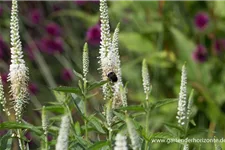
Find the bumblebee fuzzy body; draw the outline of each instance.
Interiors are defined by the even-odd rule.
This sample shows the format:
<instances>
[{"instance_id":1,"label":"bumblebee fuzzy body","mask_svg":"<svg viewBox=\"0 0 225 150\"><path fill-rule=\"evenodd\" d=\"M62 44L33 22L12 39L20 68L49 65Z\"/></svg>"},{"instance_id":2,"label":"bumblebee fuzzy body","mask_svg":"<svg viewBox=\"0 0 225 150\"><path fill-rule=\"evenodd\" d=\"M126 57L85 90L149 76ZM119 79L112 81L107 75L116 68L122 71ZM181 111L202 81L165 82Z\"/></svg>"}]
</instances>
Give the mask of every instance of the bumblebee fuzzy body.
<instances>
[{"instance_id":1,"label":"bumblebee fuzzy body","mask_svg":"<svg viewBox=\"0 0 225 150\"><path fill-rule=\"evenodd\" d=\"M111 82L117 82L118 79L117 76L114 72L109 72L107 75L107 76Z\"/></svg>"}]
</instances>

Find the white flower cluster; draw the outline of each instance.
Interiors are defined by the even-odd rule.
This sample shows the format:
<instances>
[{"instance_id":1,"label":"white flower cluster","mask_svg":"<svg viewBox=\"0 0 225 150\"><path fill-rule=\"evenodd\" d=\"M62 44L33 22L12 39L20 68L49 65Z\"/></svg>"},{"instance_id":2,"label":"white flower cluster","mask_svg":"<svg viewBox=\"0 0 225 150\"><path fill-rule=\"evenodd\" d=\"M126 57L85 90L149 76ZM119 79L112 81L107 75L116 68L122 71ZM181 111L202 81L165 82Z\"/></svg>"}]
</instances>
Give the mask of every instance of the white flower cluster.
<instances>
[{"instance_id":1,"label":"white flower cluster","mask_svg":"<svg viewBox=\"0 0 225 150\"><path fill-rule=\"evenodd\" d=\"M127 137L123 135L120 133L119 132L116 136L115 141L115 145L114 150L128 150L127 143L126 139L127 141Z\"/></svg>"},{"instance_id":2,"label":"white flower cluster","mask_svg":"<svg viewBox=\"0 0 225 150\"><path fill-rule=\"evenodd\" d=\"M56 150L67 150L68 148L69 137L70 121L69 115L66 115L62 117L61 125L60 127L59 134L57 140L56 146Z\"/></svg>"},{"instance_id":3,"label":"white flower cluster","mask_svg":"<svg viewBox=\"0 0 225 150\"><path fill-rule=\"evenodd\" d=\"M103 85L103 89L104 99L106 100L113 99L113 103L112 107L115 108L122 106L120 105L126 106L126 103L123 102L122 99L127 99L123 97L125 96L126 98L126 94L121 97L120 89L121 85L123 87L121 70L120 63L120 58L118 48L118 43L119 23L115 30L112 40L111 39L109 22L108 11L106 0L100 0L100 11L101 31L101 35L100 56L100 64L102 72L102 77L103 81L108 79L107 75L111 72L114 72L117 78L116 82L112 84L106 83L108 84Z\"/></svg>"},{"instance_id":4,"label":"white flower cluster","mask_svg":"<svg viewBox=\"0 0 225 150\"><path fill-rule=\"evenodd\" d=\"M89 62L89 56L88 52L89 54L88 50L88 46L86 42L83 49L83 75L86 81L87 72L88 74Z\"/></svg>"},{"instance_id":5,"label":"white flower cluster","mask_svg":"<svg viewBox=\"0 0 225 150\"><path fill-rule=\"evenodd\" d=\"M183 147L183 150L189 150L189 144L187 143L185 143Z\"/></svg>"},{"instance_id":6,"label":"white flower cluster","mask_svg":"<svg viewBox=\"0 0 225 150\"><path fill-rule=\"evenodd\" d=\"M176 117L178 120L178 124L182 126L185 125L187 118L187 87L186 89L187 81L187 73L185 65L182 68L181 81L180 90L178 102L178 108L177 117Z\"/></svg>"},{"instance_id":7,"label":"white flower cluster","mask_svg":"<svg viewBox=\"0 0 225 150\"><path fill-rule=\"evenodd\" d=\"M146 95L146 99L147 101L150 91L150 78L147 64L145 58L142 63L142 76L143 84L144 92Z\"/></svg>"},{"instance_id":8,"label":"white flower cluster","mask_svg":"<svg viewBox=\"0 0 225 150\"><path fill-rule=\"evenodd\" d=\"M10 112L6 105L7 101L6 103L6 97L5 99L3 85L1 75L0 77L0 102L3 108L3 111L6 112L6 113L9 117L10 113Z\"/></svg>"},{"instance_id":9,"label":"white flower cluster","mask_svg":"<svg viewBox=\"0 0 225 150\"><path fill-rule=\"evenodd\" d=\"M141 148L140 138L137 131L136 131L135 127L132 122L129 118L126 118L126 122L129 135L131 141L132 147L133 150L140 150Z\"/></svg>"},{"instance_id":10,"label":"white flower cluster","mask_svg":"<svg viewBox=\"0 0 225 150\"><path fill-rule=\"evenodd\" d=\"M48 118L45 107L44 105L42 108L42 127L44 131L44 134L47 135L49 122L48 123Z\"/></svg>"},{"instance_id":11,"label":"white flower cluster","mask_svg":"<svg viewBox=\"0 0 225 150\"><path fill-rule=\"evenodd\" d=\"M21 43L19 33L19 28L18 11L18 7L17 0L12 0L12 6L11 15L10 28L11 46L11 63L9 71L8 80L9 81L11 82L10 87L10 93L12 97L14 104L14 106L15 114L18 122L21 118L21 115L23 110L24 104L27 103L28 89L27 91L28 73L28 69L25 64L25 62L23 59L23 55Z\"/></svg>"}]
</instances>

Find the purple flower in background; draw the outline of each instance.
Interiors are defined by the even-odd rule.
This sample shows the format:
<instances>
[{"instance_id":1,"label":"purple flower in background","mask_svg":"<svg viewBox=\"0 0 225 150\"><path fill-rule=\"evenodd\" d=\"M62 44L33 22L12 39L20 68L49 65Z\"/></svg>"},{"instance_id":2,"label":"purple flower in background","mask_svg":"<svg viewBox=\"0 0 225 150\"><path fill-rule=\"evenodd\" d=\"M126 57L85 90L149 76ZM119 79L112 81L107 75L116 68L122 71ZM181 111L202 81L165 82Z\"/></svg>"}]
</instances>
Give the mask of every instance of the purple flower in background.
<instances>
[{"instance_id":1,"label":"purple flower in background","mask_svg":"<svg viewBox=\"0 0 225 150\"><path fill-rule=\"evenodd\" d=\"M9 53L9 47L7 45L4 41L2 37L0 35L0 59L4 59L3 58L7 53L8 51Z\"/></svg>"},{"instance_id":2,"label":"purple flower in background","mask_svg":"<svg viewBox=\"0 0 225 150\"><path fill-rule=\"evenodd\" d=\"M7 81L8 73L2 73L1 76L3 85L7 84Z\"/></svg>"},{"instance_id":3,"label":"purple flower in background","mask_svg":"<svg viewBox=\"0 0 225 150\"><path fill-rule=\"evenodd\" d=\"M44 38L39 41L38 45L40 50L48 54L61 53L63 52L63 41L60 37L52 38L46 37L48 38Z\"/></svg>"},{"instance_id":4,"label":"purple flower in background","mask_svg":"<svg viewBox=\"0 0 225 150\"><path fill-rule=\"evenodd\" d=\"M99 0L90 0L94 3L99 3Z\"/></svg>"},{"instance_id":5,"label":"purple flower in background","mask_svg":"<svg viewBox=\"0 0 225 150\"><path fill-rule=\"evenodd\" d=\"M207 13L203 12L201 12L197 13L197 15L195 17L195 26L200 30L204 30L207 26L209 21L209 17Z\"/></svg>"},{"instance_id":6,"label":"purple flower in background","mask_svg":"<svg viewBox=\"0 0 225 150\"><path fill-rule=\"evenodd\" d=\"M197 46L194 52L193 51L193 55L192 55L194 60L201 63L206 61L207 59L207 52L205 46L201 45L197 45Z\"/></svg>"},{"instance_id":7,"label":"purple flower in background","mask_svg":"<svg viewBox=\"0 0 225 150\"><path fill-rule=\"evenodd\" d=\"M31 21L33 24L37 24L40 23L42 16L41 10L39 9L35 9L31 10L31 12L29 13L29 17Z\"/></svg>"},{"instance_id":8,"label":"purple flower in background","mask_svg":"<svg viewBox=\"0 0 225 150\"><path fill-rule=\"evenodd\" d=\"M81 6L86 4L88 2L86 1L75 0L74 2L78 5Z\"/></svg>"},{"instance_id":9,"label":"purple flower in background","mask_svg":"<svg viewBox=\"0 0 225 150\"><path fill-rule=\"evenodd\" d=\"M71 81L73 76L72 70L65 68L61 71L61 79L65 81Z\"/></svg>"},{"instance_id":10,"label":"purple flower in background","mask_svg":"<svg viewBox=\"0 0 225 150\"><path fill-rule=\"evenodd\" d=\"M86 38L87 42L93 45L97 45L100 44L100 39L101 41L100 36L101 38L100 31L101 33L100 29L100 25L98 24L89 28L86 34Z\"/></svg>"},{"instance_id":11,"label":"purple flower in background","mask_svg":"<svg viewBox=\"0 0 225 150\"><path fill-rule=\"evenodd\" d=\"M220 40L216 40L213 45L214 47L214 49L217 54L223 51L224 49L225 51L225 39L218 39Z\"/></svg>"},{"instance_id":12,"label":"purple flower in background","mask_svg":"<svg viewBox=\"0 0 225 150\"><path fill-rule=\"evenodd\" d=\"M61 34L61 28L58 24L51 22L53 23L49 23L46 27L46 31L47 31L49 35L54 36L60 36Z\"/></svg>"},{"instance_id":13,"label":"purple flower in background","mask_svg":"<svg viewBox=\"0 0 225 150\"><path fill-rule=\"evenodd\" d=\"M25 46L24 50L25 50L27 54L31 61L32 59L32 62L35 58L34 59L33 49L35 48L35 44L37 44L32 42L30 43L29 44Z\"/></svg>"},{"instance_id":14,"label":"purple flower in background","mask_svg":"<svg viewBox=\"0 0 225 150\"><path fill-rule=\"evenodd\" d=\"M39 90L38 86L34 83L29 83L28 88L30 93L34 95L36 95L39 91Z\"/></svg>"},{"instance_id":15,"label":"purple flower in background","mask_svg":"<svg viewBox=\"0 0 225 150\"><path fill-rule=\"evenodd\" d=\"M3 9L0 5L0 18L3 14Z\"/></svg>"},{"instance_id":16,"label":"purple flower in background","mask_svg":"<svg viewBox=\"0 0 225 150\"><path fill-rule=\"evenodd\" d=\"M54 4L53 6L53 10L56 11L56 12L61 10L62 9L60 5Z\"/></svg>"}]
</instances>

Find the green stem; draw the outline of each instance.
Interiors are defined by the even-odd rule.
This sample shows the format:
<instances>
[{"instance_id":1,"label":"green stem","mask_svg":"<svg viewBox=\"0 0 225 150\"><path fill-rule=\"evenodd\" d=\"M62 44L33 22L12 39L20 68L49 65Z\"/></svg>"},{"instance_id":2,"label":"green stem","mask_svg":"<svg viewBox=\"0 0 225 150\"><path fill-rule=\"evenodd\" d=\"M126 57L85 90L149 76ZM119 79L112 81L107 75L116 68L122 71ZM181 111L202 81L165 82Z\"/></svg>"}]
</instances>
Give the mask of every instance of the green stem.
<instances>
[{"instance_id":1,"label":"green stem","mask_svg":"<svg viewBox=\"0 0 225 150\"><path fill-rule=\"evenodd\" d=\"M22 138L22 130L21 129L17 129L17 132L18 136L17 134L18 138L19 146L21 150L25 150L26 149L24 143L23 139Z\"/></svg>"},{"instance_id":2,"label":"green stem","mask_svg":"<svg viewBox=\"0 0 225 150\"><path fill-rule=\"evenodd\" d=\"M86 87L87 87L87 83L86 79L84 79L83 86L83 94L84 108L84 112L85 120L84 118L85 132L85 139L88 140L88 135L87 120L87 101L86 96L87 92Z\"/></svg>"},{"instance_id":3,"label":"green stem","mask_svg":"<svg viewBox=\"0 0 225 150\"><path fill-rule=\"evenodd\" d=\"M147 107L147 114L146 116L145 129L146 127L145 132L148 137L149 127L149 120L150 110L149 106L149 102L148 99L146 103ZM145 150L148 150L148 142L149 141L145 140Z\"/></svg>"},{"instance_id":4,"label":"green stem","mask_svg":"<svg viewBox=\"0 0 225 150\"><path fill-rule=\"evenodd\" d=\"M48 135L47 137L48 133L46 133L45 136L45 150L48 150Z\"/></svg>"},{"instance_id":5,"label":"green stem","mask_svg":"<svg viewBox=\"0 0 225 150\"><path fill-rule=\"evenodd\" d=\"M108 130L109 130L109 137L110 147L112 150L112 145L111 147L112 143L111 145L112 141L112 130L110 126Z\"/></svg>"},{"instance_id":6,"label":"green stem","mask_svg":"<svg viewBox=\"0 0 225 150\"><path fill-rule=\"evenodd\" d=\"M85 127L85 139L88 140L88 135L87 122L87 113L86 102L86 98L84 95L84 113L85 117L84 121Z\"/></svg>"}]
</instances>

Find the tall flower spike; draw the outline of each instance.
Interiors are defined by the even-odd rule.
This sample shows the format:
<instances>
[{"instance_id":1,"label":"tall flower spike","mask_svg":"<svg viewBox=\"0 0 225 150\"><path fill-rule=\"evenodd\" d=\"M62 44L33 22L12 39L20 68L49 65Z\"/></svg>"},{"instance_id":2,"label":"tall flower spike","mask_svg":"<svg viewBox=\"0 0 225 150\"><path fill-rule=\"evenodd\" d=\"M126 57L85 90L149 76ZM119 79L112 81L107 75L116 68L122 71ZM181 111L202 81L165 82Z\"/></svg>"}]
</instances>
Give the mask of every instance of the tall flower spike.
<instances>
[{"instance_id":1,"label":"tall flower spike","mask_svg":"<svg viewBox=\"0 0 225 150\"><path fill-rule=\"evenodd\" d=\"M107 57L107 55L109 51L111 44L110 26L109 25L108 9L107 5L106 0L100 0L100 19L101 25L100 30L101 28L101 36L100 49L99 51L100 55L100 59L99 64L100 62L100 68L102 72L102 78L103 80L107 80L107 74L112 71L110 67L109 69L109 61ZM111 86L107 83L108 84L104 84L102 88L103 88L104 99L107 100L112 98L112 93L108 92L111 91Z\"/></svg>"},{"instance_id":2,"label":"tall flower spike","mask_svg":"<svg viewBox=\"0 0 225 150\"><path fill-rule=\"evenodd\" d=\"M218 141L218 140L215 136L214 139L214 144L215 150L222 150L222 148L219 142Z\"/></svg>"},{"instance_id":3,"label":"tall flower spike","mask_svg":"<svg viewBox=\"0 0 225 150\"><path fill-rule=\"evenodd\" d=\"M6 112L6 113L9 117L10 113L10 111L8 109L6 105L7 101L6 103L6 97L5 99L3 85L1 75L0 77L0 102L3 108L3 111Z\"/></svg>"},{"instance_id":4,"label":"tall flower spike","mask_svg":"<svg viewBox=\"0 0 225 150\"><path fill-rule=\"evenodd\" d=\"M67 150L68 148L69 137L70 121L69 115L66 115L62 117L61 125L60 127L59 134L57 140L56 146L56 150Z\"/></svg>"},{"instance_id":5,"label":"tall flower spike","mask_svg":"<svg viewBox=\"0 0 225 150\"><path fill-rule=\"evenodd\" d=\"M142 76L143 84L144 92L146 95L146 101L148 99L150 92L150 78L147 64L145 58L142 63Z\"/></svg>"},{"instance_id":6,"label":"tall flower spike","mask_svg":"<svg viewBox=\"0 0 225 150\"><path fill-rule=\"evenodd\" d=\"M129 135L131 141L132 147L133 150L139 150L141 149L140 138L137 131L136 131L135 127L132 122L129 118L126 118L126 122Z\"/></svg>"},{"instance_id":7,"label":"tall flower spike","mask_svg":"<svg viewBox=\"0 0 225 150\"><path fill-rule=\"evenodd\" d=\"M42 109L42 127L44 131L44 134L47 135L48 129L48 118L46 112L45 106L43 106Z\"/></svg>"},{"instance_id":8,"label":"tall flower spike","mask_svg":"<svg viewBox=\"0 0 225 150\"><path fill-rule=\"evenodd\" d=\"M121 95L120 91L120 87L123 86L121 74L120 59L118 49L118 43L119 23L117 26L114 33L112 41L111 40L110 30L108 13L108 9L107 5L106 0L100 0L100 11L101 31L101 35L100 56L100 64L102 72L102 77L103 81L108 79L107 75L112 72L116 74L117 80L116 82L112 84L108 83L103 85L103 89L104 99L107 100L113 99L113 108L117 108L123 104ZM123 95L124 98L127 95Z\"/></svg>"},{"instance_id":9,"label":"tall flower spike","mask_svg":"<svg viewBox=\"0 0 225 150\"><path fill-rule=\"evenodd\" d=\"M187 143L185 143L183 147L183 150L189 150L189 144Z\"/></svg>"},{"instance_id":10,"label":"tall flower spike","mask_svg":"<svg viewBox=\"0 0 225 150\"><path fill-rule=\"evenodd\" d=\"M10 26L11 32L10 30L11 44L11 58L10 71L8 77L8 79L11 83L10 88L10 93L12 97L12 99L14 103L14 108L17 121L20 121L24 106L25 103L27 103L28 89L27 91L28 73L28 69L25 64L25 60L24 62L23 57L22 47L19 34L19 28L18 11L18 7L17 0L12 0L12 4L11 17Z\"/></svg>"},{"instance_id":11,"label":"tall flower spike","mask_svg":"<svg viewBox=\"0 0 225 150\"><path fill-rule=\"evenodd\" d=\"M187 118L187 100L186 96L187 92L186 86L187 82L187 73L185 65L184 64L182 68L181 81L180 90L178 102L178 108L177 117L176 117L178 120L178 124L182 126L185 125Z\"/></svg>"},{"instance_id":12,"label":"tall flower spike","mask_svg":"<svg viewBox=\"0 0 225 150\"><path fill-rule=\"evenodd\" d=\"M127 141L127 137L123 135L120 133L119 132L116 136L115 141L115 145L114 150L128 150L127 143L126 139Z\"/></svg>"},{"instance_id":13,"label":"tall flower spike","mask_svg":"<svg viewBox=\"0 0 225 150\"><path fill-rule=\"evenodd\" d=\"M88 46L86 42L83 49L83 75L86 81L86 78L88 72L89 66L89 61Z\"/></svg>"},{"instance_id":14,"label":"tall flower spike","mask_svg":"<svg viewBox=\"0 0 225 150\"><path fill-rule=\"evenodd\" d=\"M119 52L118 46L118 42L119 30L120 24L119 22L114 32L113 36L111 49L108 54L108 55L110 62L111 67L117 76L118 80L113 86L114 91L113 100L113 108L117 108L121 106L121 105L125 106L127 105L127 101L126 94L125 90L121 90L121 87L124 88L124 86L122 80L121 66Z\"/></svg>"},{"instance_id":15,"label":"tall flower spike","mask_svg":"<svg viewBox=\"0 0 225 150\"><path fill-rule=\"evenodd\" d=\"M187 122L189 122L190 117L191 113L191 109L193 104L193 100L194 90L192 90L188 101L187 110Z\"/></svg>"}]
</instances>

